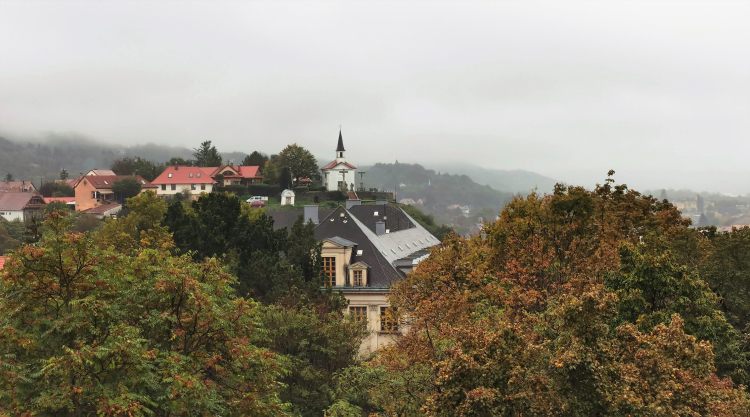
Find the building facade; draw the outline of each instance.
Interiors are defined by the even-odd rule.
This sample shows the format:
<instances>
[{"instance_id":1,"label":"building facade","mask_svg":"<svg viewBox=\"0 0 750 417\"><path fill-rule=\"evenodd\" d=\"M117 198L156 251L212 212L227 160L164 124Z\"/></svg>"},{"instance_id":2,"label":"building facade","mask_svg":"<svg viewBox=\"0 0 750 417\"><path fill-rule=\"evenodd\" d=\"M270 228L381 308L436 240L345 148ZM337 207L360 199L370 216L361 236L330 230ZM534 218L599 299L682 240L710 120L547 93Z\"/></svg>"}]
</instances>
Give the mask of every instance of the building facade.
<instances>
[{"instance_id":1,"label":"building facade","mask_svg":"<svg viewBox=\"0 0 750 417\"><path fill-rule=\"evenodd\" d=\"M370 333L360 348L362 354L369 354L384 345L392 343L400 333L407 330L406 323L396 323L390 318L388 296L391 284L400 281L423 260L429 256L429 250L440 241L397 206L379 200L373 204L364 204L359 200L349 200L346 207L329 210L318 210L318 206L306 206L303 211L289 211L267 212L274 220L274 228L288 228L300 216L316 224L315 235L322 244L321 266L324 279L324 285L342 293L349 302L346 312L349 318L366 326Z\"/></svg>"},{"instance_id":2,"label":"building facade","mask_svg":"<svg viewBox=\"0 0 750 417\"><path fill-rule=\"evenodd\" d=\"M11 221L17 220L22 221L26 221L36 217L42 216L44 208L46 204L43 197L33 192L0 192L0 216L6 220Z\"/></svg>"},{"instance_id":3,"label":"building facade","mask_svg":"<svg viewBox=\"0 0 750 417\"><path fill-rule=\"evenodd\" d=\"M115 194L111 189L115 182L125 179L134 179L141 184L141 192L150 190L156 193L157 187L139 176L117 175L114 176L104 175L83 176L75 187L75 211L84 211L104 205L119 204L123 203Z\"/></svg>"}]
</instances>

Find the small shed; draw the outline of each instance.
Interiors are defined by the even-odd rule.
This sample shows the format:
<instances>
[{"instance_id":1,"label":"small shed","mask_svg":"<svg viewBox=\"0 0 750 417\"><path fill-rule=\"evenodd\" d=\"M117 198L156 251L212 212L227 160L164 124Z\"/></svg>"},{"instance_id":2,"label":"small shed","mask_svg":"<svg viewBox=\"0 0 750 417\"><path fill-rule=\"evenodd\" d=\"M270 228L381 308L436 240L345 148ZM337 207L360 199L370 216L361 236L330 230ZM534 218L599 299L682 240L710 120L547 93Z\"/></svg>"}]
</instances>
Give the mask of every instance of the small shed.
<instances>
[{"instance_id":1,"label":"small shed","mask_svg":"<svg viewBox=\"0 0 750 417\"><path fill-rule=\"evenodd\" d=\"M281 194L281 204L282 206L287 205L294 205L295 197L295 192L289 189L285 189Z\"/></svg>"}]
</instances>

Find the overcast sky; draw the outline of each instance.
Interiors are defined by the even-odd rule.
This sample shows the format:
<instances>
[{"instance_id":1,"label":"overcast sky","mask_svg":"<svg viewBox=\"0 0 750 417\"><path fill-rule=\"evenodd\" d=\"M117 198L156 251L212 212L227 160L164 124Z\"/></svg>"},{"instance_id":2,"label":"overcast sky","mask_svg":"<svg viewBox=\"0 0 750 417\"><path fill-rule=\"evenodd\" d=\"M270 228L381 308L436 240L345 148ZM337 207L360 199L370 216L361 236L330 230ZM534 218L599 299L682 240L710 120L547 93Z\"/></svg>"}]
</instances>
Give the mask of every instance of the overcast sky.
<instances>
[{"instance_id":1,"label":"overcast sky","mask_svg":"<svg viewBox=\"0 0 750 417\"><path fill-rule=\"evenodd\" d=\"M489 168L531 170L560 180L585 185L601 182L609 168L617 170L616 179L637 188L680 187L734 193L750 193L750 2L562 2L454 2L400 1L382 2L121 1L0 1L0 133L11 139L44 137L50 134L71 134L121 144L152 143L192 147L209 138L221 151L274 152L295 141L319 156L333 158L338 131L342 124L348 160L358 165L375 162L472 163Z\"/></svg>"}]
</instances>

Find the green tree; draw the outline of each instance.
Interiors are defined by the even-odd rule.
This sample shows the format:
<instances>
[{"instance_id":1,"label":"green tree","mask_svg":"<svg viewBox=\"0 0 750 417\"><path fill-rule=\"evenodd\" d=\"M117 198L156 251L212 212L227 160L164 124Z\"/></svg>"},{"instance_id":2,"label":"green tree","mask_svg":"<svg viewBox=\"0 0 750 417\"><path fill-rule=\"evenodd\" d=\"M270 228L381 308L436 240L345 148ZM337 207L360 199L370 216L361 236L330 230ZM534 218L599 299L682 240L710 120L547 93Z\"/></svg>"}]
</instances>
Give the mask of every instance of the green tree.
<instances>
[{"instance_id":1,"label":"green tree","mask_svg":"<svg viewBox=\"0 0 750 417\"><path fill-rule=\"evenodd\" d=\"M269 158L257 151L253 151L252 153L244 158L241 165L246 166L258 166L262 168L265 167L266 162L267 162Z\"/></svg>"},{"instance_id":2,"label":"green tree","mask_svg":"<svg viewBox=\"0 0 750 417\"><path fill-rule=\"evenodd\" d=\"M702 196L701 195L697 195L696 197L697 207L697 212L700 213L704 213L704 200Z\"/></svg>"},{"instance_id":3,"label":"green tree","mask_svg":"<svg viewBox=\"0 0 750 417\"><path fill-rule=\"evenodd\" d=\"M60 179L63 180L67 180L67 179L69 175L67 170L63 168L60 172Z\"/></svg>"},{"instance_id":4,"label":"green tree","mask_svg":"<svg viewBox=\"0 0 750 417\"><path fill-rule=\"evenodd\" d=\"M270 184L276 184L278 181L278 172L275 164L269 160L265 164L265 168L263 172L263 179L265 183Z\"/></svg>"},{"instance_id":5,"label":"green tree","mask_svg":"<svg viewBox=\"0 0 750 417\"><path fill-rule=\"evenodd\" d=\"M119 196L124 199L130 198L135 196L139 194L142 188L141 183L134 178L126 178L116 181L112 186L112 190L115 195Z\"/></svg>"},{"instance_id":6,"label":"green tree","mask_svg":"<svg viewBox=\"0 0 750 417\"><path fill-rule=\"evenodd\" d=\"M293 178L297 181L302 178L309 178L315 180L320 180L321 178L316 159L308 150L300 146L295 143L288 146L281 151L278 156L278 166L283 167L288 167L291 172Z\"/></svg>"},{"instance_id":7,"label":"green tree","mask_svg":"<svg viewBox=\"0 0 750 417\"><path fill-rule=\"evenodd\" d=\"M14 181L13 175L11 173L7 173L5 177L5 181L9 182Z\"/></svg>"},{"instance_id":8,"label":"green tree","mask_svg":"<svg viewBox=\"0 0 750 417\"><path fill-rule=\"evenodd\" d=\"M697 226L700 227L707 227L710 225L707 216L704 214L706 213L701 212L699 220Z\"/></svg>"},{"instance_id":9,"label":"green tree","mask_svg":"<svg viewBox=\"0 0 750 417\"><path fill-rule=\"evenodd\" d=\"M180 157L173 157L165 163L168 166L176 166L174 165L183 166L192 166L194 165L194 161L185 159Z\"/></svg>"},{"instance_id":10,"label":"green tree","mask_svg":"<svg viewBox=\"0 0 750 417\"><path fill-rule=\"evenodd\" d=\"M154 180L166 169L166 165L161 163L154 163L149 160L139 157L135 157L133 160L133 174L138 175L150 182Z\"/></svg>"},{"instance_id":11,"label":"green tree","mask_svg":"<svg viewBox=\"0 0 750 417\"><path fill-rule=\"evenodd\" d=\"M14 238L9 231L9 222L4 219L0 216L0 256L17 249L21 246L22 242L18 239Z\"/></svg>"},{"instance_id":12,"label":"green tree","mask_svg":"<svg viewBox=\"0 0 750 417\"><path fill-rule=\"evenodd\" d=\"M284 372L285 360L256 344L262 334L258 305L232 296L233 277L226 274L214 259L198 265L186 257L174 257L164 250L144 249L130 256L109 249L101 250L86 235L69 232L64 218L58 216L46 225L43 241L36 246L26 246L8 260L0 284L0 349L3 353L3 365L0 369L0 390L4 411L14 414L71 415L127 414L132 415L274 415L283 413L276 381Z\"/></svg>"},{"instance_id":13,"label":"green tree","mask_svg":"<svg viewBox=\"0 0 750 417\"><path fill-rule=\"evenodd\" d=\"M737 329L746 333L750 333L750 227L738 228L726 233L716 232L715 227L706 231L706 240L711 244L708 257L700 265L700 274L720 298L721 308L727 315L730 321Z\"/></svg>"},{"instance_id":14,"label":"green tree","mask_svg":"<svg viewBox=\"0 0 750 417\"><path fill-rule=\"evenodd\" d=\"M118 159L113 162L110 168L116 175L133 175L134 171L134 162L133 158L127 157L122 158Z\"/></svg>"},{"instance_id":15,"label":"green tree","mask_svg":"<svg viewBox=\"0 0 750 417\"><path fill-rule=\"evenodd\" d=\"M38 190L41 195L45 197L75 197L75 191L72 187L65 183L47 182L42 185Z\"/></svg>"},{"instance_id":16,"label":"green tree","mask_svg":"<svg viewBox=\"0 0 750 417\"><path fill-rule=\"evenodd\" d=\"M667 198L667 194L666 189L662 189L660 195L660 200L666 200Z\"/></svg>"},{"instance_id":17,"label":"green tree","mask_svg":"<svg viewBox=\"0 0 750 417\"><path fill-rule=\"evenodd\" d=\"M289 189L293 189L293 182L291 170L287 166L282 166L279 172L278 179L279 186L282 190Z\"/></svg>"},{"instance_id":18,"label":"green tree","mask_svg":"<svg viewBox=\"0 0 750 417\"><path fill-rule=\"evenodd\" d=\"M44 213L46 214L58 211L68 212L70 209L68 205L60 201L53 201L45 205L44 209Z\"/></svg>"},{"instance_id":19,"label":"green tree","mask_svg":"<svg viewBox=\"0 0 750 417\"><path fill-rule=\"evenodd\" d=\"M212 141L203 141L199 147L194 149L193 155L195 159L196 164L194 165L201 167L207 167L218 166L222 165L222 160L221 156L215 146L211 146Z\"/></svg>"},{"instance_id":20,"label":"green tree","mask_svg":"<svg viewBox=\"0 0 750 417\"><path fill-rule=\"evenodd\" d=\"M700 340L706 340L712 343L718 374L732 377L736 383L749 383L750 362L747 353L742 352L744 343L741 334L734 329L719 308L719 299L705 281L701 280L696 271L683 266L678 266L675 257L669 253L655 255L647 253L634 245L623 245L620 249L621 266L617 272L609 274L605 284L617 294L617 316L614 322L614 327L627 323L634 323L644 333L650 332L659 324L669 324L673 315L679 314L684 321L684 331Z\"/></svg>"}]
</instances>

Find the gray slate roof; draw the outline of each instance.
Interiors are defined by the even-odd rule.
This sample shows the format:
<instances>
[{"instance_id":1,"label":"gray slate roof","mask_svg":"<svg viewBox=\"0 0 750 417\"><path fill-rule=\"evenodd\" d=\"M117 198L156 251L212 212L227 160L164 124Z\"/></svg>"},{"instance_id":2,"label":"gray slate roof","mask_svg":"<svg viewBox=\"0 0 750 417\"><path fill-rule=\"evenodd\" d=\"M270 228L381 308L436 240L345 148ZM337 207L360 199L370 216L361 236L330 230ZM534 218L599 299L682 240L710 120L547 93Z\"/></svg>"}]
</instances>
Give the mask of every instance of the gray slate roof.
<instances>
[{"instance_id":1,"label":"gray slate roof","mask_svg":"<svg viewBox=\"0 0 750 417\"><path fill-rule=\"evenodd\" d=\"M411 261L427 254L430 248L439 244L439 240L398 207L386 205L353 206L350 210L340 207L334 210L319 210L319 223L315 230L316 240L331 239L340 239L344 246L357 245L351 263L362 262L369 266L369 274L368 287L388 288L391 284L404 278L404 274L396 268L397 261L406 262L405 258ZM269 211L265 213L274 219L274 229L289 228L303 212L301 209L296 211ZM389 233L379 236L375 232L375 222L379 220L384 220ZM362 255L357 254L361 249ZM373 214L377 211L378 215Z\"/></svg>"}]
</instances>

